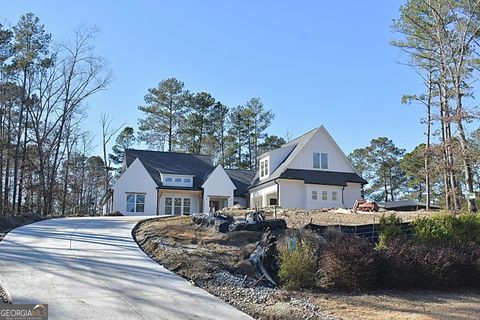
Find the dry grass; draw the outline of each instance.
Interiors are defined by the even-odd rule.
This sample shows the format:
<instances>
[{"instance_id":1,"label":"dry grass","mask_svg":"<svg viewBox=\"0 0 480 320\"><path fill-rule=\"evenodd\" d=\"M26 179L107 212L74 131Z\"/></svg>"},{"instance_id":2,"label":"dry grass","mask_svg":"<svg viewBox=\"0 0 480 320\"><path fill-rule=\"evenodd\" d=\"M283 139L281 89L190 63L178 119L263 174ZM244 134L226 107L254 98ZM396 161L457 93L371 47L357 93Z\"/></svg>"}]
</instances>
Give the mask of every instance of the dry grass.
<instances>
[{"instance_id":1,"label":"dry grass","mask_svg":"<svg viewBox=\"0 0 480 320\"><path fill-rule=\"evenodd\" d=\"M352 320L389 319L398 319L407 320L420 319L424 320L429 319L452 319L457 320L478 319L480 314L480 293L476 292L456 293L422 292L408 293L410 292L384 292L380 293L373 293L354 295L332 294L319 294L311 295L312 301L324 310L341 319Z\"/></svg>"},{"instance_id":2,"label":"dry grass","mask_svg":"<svg viewBox=\"0 0 480 320\"><path fill-rule=\"evenodd\" d=\"M141 224L137 232L137 239L143 248L169 269L188 279L195 281L208 279L214 272L222 269L233 270L236 263L246 251L251 251L253 243L259 240L261 234L253 232L243 232L227 234L220 234L210 229L200 228L195 227L188 216L146 221ZM400 292L394 291L374 292L353 295L337 293L321 293L281 291L287 296L304 297L324 310L340 319L364 320L371 319L453 319L457 320L478 319L480 314L480 292L470 292L445 293L437 292ZM282 303L280 298L276 303L264 305L260 314L279 314L288 304ZM364 216L372 218L372 214L338 214L343 217L349 217L345 221L356 221L360 223L365 223ZM301 219L307 219L312 216L317 217L316 223L325 223L333 213L317 212ZM252 308L252 313L260 313L252 307L245 303L244 308ZM288 218L298 217L298 213L288 214ZM416 213L407 213L407 217L414 217ZM291 314L295 310L287 310ZM382 214L373 214L378 217Z\"/></svg>"},{"instance_id":3,"label":"dry grass","mask_svg":"<svg viewBox=\"0 0 480 320\"><path fill-rule=\"evenodd\" d=\"M243 254L242 250L246 246L260 240L262 233L258 232L243 231L229 234L222 234L207 228L197 228L192 222L190 217L173 217L149 220L141 223L136 233L136 238L141 247L159 262L163 264L166 268L176 272L186 278L195 281L209 279L214 272L221 270L235 271L235 266Z\"/></svg>"}]
</instances>

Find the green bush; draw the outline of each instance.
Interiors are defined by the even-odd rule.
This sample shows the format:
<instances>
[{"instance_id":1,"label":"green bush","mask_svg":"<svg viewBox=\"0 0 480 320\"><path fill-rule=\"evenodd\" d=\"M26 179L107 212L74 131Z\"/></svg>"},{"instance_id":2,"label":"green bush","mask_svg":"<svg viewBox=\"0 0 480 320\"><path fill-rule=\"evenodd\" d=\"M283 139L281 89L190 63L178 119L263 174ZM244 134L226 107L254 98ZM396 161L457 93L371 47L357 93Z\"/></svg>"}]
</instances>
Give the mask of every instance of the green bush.
<instances>
[{"instance_id":1,"label":"green bush","mask_svg":"<svg viewBox=\"0 0 480 320\"><path fill-rule=\"evenodd\" d=\"M280 267L278 275L284 287L288 289L293 289L310 288L315 286L316 275L317 271L317 257L313 248L309 245L305 243L299 243L294 250L285 248L280 251Z\"/></svg>"},{"instance_id":2,"label":"green bush","mask_svg":"<svg viewBox=\"0 0 480 320\"><path fill-rule=\"evenodd\" d=\"M417 219L414 223L414 238L417 243L432 244L437 242L476 243L480 243L480 217L474 214L466 213L455 216L446 213L442 213L434 216Z\"/></svg>"},{"instance_id":3,"label":"green bush","mask_svg":"<svg viewBox=\"0 0 480 320\"><path fill-rule=\"evenodd\" d=\"M389 242L403 235L401 227L402 220L394 214L387 216L386 217L384 213L380 219L380 231L379 240L376 246L377 249L382 249L386 248Z\"/></svg>"}]
</instances>

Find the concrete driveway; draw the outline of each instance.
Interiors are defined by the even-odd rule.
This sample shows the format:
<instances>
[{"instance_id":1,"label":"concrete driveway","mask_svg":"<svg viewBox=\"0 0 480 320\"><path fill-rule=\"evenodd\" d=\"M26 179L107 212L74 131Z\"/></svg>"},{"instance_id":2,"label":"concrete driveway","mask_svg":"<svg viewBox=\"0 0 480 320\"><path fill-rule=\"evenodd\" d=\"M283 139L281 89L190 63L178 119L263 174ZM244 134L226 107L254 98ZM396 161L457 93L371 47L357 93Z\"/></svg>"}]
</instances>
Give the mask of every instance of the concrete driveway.
<instances>
[{"instance_id":1,"label":"concrete driveway","mask_svg":"<svg viewBox=\"0 0 480 320\"><path fill-rule=\"evenodd\" d=\"M183 279L154 262L140 250L131 235L131 229L141 219L134 217L97 217L93 218L71 218L47 220L18 228L9 233L0 244L0 275L3 279L14 303L49 303L50 319L228 319L251 319L250 317L205 291L191 285Z\"/></svg>"}]
</instances>

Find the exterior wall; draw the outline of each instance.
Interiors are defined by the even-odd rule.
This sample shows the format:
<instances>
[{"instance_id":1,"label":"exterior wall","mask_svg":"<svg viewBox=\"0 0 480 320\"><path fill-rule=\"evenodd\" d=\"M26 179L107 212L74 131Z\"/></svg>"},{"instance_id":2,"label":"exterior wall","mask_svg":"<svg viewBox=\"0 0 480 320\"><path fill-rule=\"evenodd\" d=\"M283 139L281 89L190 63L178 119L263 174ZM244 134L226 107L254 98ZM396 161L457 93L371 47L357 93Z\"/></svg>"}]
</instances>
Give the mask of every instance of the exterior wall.
<instances>
[{"instance_id":1,"label":"exterior wall","mask_svg":"<svg viewBox=\"0 0 480 320\"><path fill-rule=\"evenodd\" d=\"M289 163L288 168L296 169L319 170L323 170L343 172L355 172L353 168L346 157L326 131L327 130L318 130L317 132L309 141L295 158ZM328 169L313 169L313 152L326 153L328 154Z\"/></svg>"},{"instance_id":2,"label":"exterior wall","mask_svg":"<svg viewBox=\"0 0 480 320\"><path fill-rule=\"evenodd\" d=\"M343 207L342 200L342 186L318 185L308 184L305 185L306 189L306 209L334 208ZM312 191L317 191L317 200L312 200ZM322 194L323 190L327 192L327 200L322 200ZM332 192L337 191L337 199L335 202L332 198Z\"/></svg>"},{"instance_id":3,"label":"exterior wall","mask_svg":"<svg viewBox=\"0 0 480 320\"><path fill-rule=\"evenodd\" d=\"M165 198L169 197L174 198L186 198L190 199L191 205L191 214L200 212L201 191L197 193L191 192L185 192L172 190L172 191L161 190L159 197L159 206L158 210L160 215L165 215Z\"/></svg>"},{"instance_id":4,"label":"exterior wall","mask_svg":"<svg viewBox=\"0 0 480 320\"><path fill-rule=\"evenodd\" d=\"M306 189L305 185L303 181L291 180L279 180L279 187L280 193L279 206L285 208L306 208Z\"/></svg>"},{"instance_id":5,"label":"exterior wall","mask_svg":"<svg viewBox=\"0 0 480 320\"><path fill-rule=\"evenodd\" d=\"M350 208L352 208L356 200L362 199L361 198L361 184L359 183L351 183L349 182L344 190L344 203L345 207Z\"/></svg>"},{"instance_id":6,"label":"exterior wall","mask_svg":"<svg viewBox=\"0 0 480 320\"><path fill-rule=\"evenodd\" d=\"M122 174L113 187L113 206L112 211L115 212L117 211L125 215L156 215L157 201L157 186L139 159L136 159ZM145 194L145 202L144 213L126 213L126 199L127 193L140 193Z\"/></svg>"},{"instance_id":7,"label":"exterior wall","mask_svg":"<svg viewBox=\"0 0 480 320\"><path fill-rule=\"evenodd\" d=\"M270 182L258 187L250 190L250 208L262 208L268 206L268 202L267 202L269 198L268 196L272 194L276 194L277 190L277 186L274 182Z\"/></svg>"},{"instance_id":8,"label":"exterior wall","mask_svg":"<svg viewBox=\"0 0 480 320\"><path fill-rule=\"evenodd\" d=\"M214 170L209 176L202 186L204 190L203 205L203 212L209 212L210 198L216 197L217 198L226 197L228 206L229 207L233 206L233 203L235 186L225 171L222 166L218 165Z\"/></svg>"}]
</instances>

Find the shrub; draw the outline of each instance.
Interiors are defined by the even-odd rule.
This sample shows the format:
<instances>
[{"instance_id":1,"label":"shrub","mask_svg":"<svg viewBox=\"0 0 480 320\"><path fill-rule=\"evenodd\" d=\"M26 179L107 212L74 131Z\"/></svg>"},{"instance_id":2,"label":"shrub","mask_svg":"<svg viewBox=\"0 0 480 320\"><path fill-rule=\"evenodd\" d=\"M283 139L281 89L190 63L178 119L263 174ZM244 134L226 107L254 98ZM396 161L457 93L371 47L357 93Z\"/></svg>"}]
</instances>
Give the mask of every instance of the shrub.
<instances>
[{"instance_id":1,"label":"shrub","mask_svg":"<svg viewBox=\"0 0 480 320\"><path fill-rule=\"evenodd\" d=\"M401 227L402 220L394 214L387 216L386 217L384 213L380 219L380 233L379 240L375 248L379 249L386 248L389 242L403 235Z\"/></svg>"},{"instance_id":2,"label":"shrub","mask_svg":"<svg viewBox=\"0 0 480 320\"><path fill-rule=\"evenodd\" d=\"M380 269L381 273L380 277L380 281L385 288L393 288L443 289L452 289L471 284L469 283L480 276L479 269L473 265L473 257L470 252L473 248L465 249L467 248L451 243L436 243L435 245L417 244L398 240L390 242L389 247L379 252ZM480 248L478 251L478 257L480 257Z\"/></svg>"},{"instance_id":3,"label":"shrub","mask_svg":"<svg viewBox=\"0 0 480 320\"><path fill-rule=\"evenodd\" d=\"M285 248L280 251L280 267L278 275L285 288L290 289L297 289L314 287L316 278L317 266L317 257L313 248L306 243L300 244L293 250Z\"/></svg>"},{"instance_id":4,"label":"shrub","mask_svg":"<svg viewBox=\"0 0 480 320\"><path fill-rule=\"evenodd\" d=\"M364 289L368 289L376 287L377 265L377 254L374 249L373 245L365 240L355 236L338 237L335 241L328 243L323 253L320 257L319 264L321 278L320 282L322 286L328 289L335 289L351 291L356 291Z\"/></svg>"},{"instance_id":5,"label":"shrub","mask_svg":"<svg viewBox=\"0 0 480 320\"><path fill-rule=\"evenodd\" d=\"M429 244L440 242L445 242L470 243L468 242L480 243L480 219L477 215L467 213L454 216L445 213L419 219L414 222L414 238L418 243Z\"/></svg>"},{"instance_id":6,"label":"shrub","mask_svg":"<svg viewBox=\"0 0 480 320\"><path fill-rule=\"evenodd\" d=\"M330 226L326 228L322 235L328 243L329 242L335 241L344 236L344 234L338 229L334 227Z\"/></svg>"}]
</instances>

